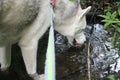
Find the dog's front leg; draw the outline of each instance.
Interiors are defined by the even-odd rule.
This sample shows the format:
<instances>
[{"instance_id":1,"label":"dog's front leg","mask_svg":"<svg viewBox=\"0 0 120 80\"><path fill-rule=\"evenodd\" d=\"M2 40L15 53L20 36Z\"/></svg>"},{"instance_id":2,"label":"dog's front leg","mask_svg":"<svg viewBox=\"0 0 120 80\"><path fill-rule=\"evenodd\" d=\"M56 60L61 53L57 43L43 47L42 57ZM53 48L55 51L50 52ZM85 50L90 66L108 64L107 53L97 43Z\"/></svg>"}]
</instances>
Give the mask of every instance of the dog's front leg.
<instances>
[{"instance_id":1,"label":"dog's front leg","mask_svg":"<svg viewBox=\"0 0 120 80\"><path fill-rule=\"evenodd\" d=\"M0 60L1 70L3 71L7 70L11 63L11 45L7 45L7 46L0 47Z\"/></svg>"},{"instance_id":2,"label":"dog's front leg","mask_svg":"<svg viewBox=\"0 0 120 80\"><path fill-rule=\"evenodd\" d=\"M37 47L38 41L34 39L35 40L31 40L29 41L25 44L26 43L22 44L22 39L21 42L19 44L21 48L22 54L26 68L28 74L33 78L35 79L33 80L40 80L39 77L39 76L36 71L37 67L36 69L36 65L37 61L36 63L37 59ZM23 40L24 40L24 39L23 38Z\"/></svg>"},{"instance_id":3,"label":"dog's front leg","mask_svg":"<svg viewBox=\"0 0 120 80\"><path fill-rule=\"evenodd\" d=\"M26 69L28 73L28 74L32 74L36 73L36 59L37 53L36 55L37 51L37 42L32 41L30 42L28 43L30 44L20 45L20 46L22 53L22 54L26 68Z\"/></svg>"}]
</instances>

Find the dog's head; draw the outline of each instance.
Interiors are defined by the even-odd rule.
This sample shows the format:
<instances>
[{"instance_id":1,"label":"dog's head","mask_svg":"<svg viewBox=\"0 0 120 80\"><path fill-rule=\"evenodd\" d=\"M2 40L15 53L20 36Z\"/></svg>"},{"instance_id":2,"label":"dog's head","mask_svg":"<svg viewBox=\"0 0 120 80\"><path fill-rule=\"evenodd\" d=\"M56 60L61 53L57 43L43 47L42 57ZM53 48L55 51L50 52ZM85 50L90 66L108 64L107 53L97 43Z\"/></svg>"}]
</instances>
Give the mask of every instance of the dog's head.
<instances>
[{"instance_id":1,"label":"dog's head","mask_svg":"<svg viewBox=\"0 0 120 80\"><path fill-rule=\"evenodd\" d=\"M69 43L73 45L78 46L81 44L83 44L86 39L84 34L84 30L86 26L86 17L85 19L86 14L90 11L91 7L85 8L87 9L81 9L81 7L79 3L79 0L74 0L76 1L72 2L69 0L56 0L55 14L55 18L54 20L55 26L54 24L55 30L56 30L63 35L67 37Z\"/></svg>"}]
</instances>

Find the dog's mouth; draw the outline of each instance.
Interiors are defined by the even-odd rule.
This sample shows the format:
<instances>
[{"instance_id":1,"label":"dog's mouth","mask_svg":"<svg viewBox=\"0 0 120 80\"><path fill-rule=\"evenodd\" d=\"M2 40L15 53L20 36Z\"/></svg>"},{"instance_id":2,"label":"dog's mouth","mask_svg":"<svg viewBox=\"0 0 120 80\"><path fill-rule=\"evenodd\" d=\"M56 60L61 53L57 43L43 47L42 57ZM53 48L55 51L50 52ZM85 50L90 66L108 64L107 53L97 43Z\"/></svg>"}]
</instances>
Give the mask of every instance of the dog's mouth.
<instances>
[{"instance_id":1,"label":"dog's mouth","mask_svg":"<svg viewBox=\"0 0 120 80\"><path fill-rule=\"evenodd\" d=\"M81 44L79 43L74 39L73 42L73 46L78 47L80 47Z\"/></svg>"}]
</instances>

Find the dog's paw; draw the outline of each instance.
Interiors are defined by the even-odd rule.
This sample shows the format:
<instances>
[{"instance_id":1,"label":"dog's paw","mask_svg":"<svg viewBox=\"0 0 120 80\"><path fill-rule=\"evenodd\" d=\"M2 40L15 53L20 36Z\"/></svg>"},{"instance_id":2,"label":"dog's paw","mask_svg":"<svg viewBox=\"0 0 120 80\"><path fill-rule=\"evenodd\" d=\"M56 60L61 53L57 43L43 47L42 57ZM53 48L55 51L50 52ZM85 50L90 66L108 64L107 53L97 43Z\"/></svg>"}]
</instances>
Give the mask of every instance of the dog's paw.
<instances>
[{"instance_id":1,"label":"dog's paw","mask_svg":"<svg viewBox=\"0 0 120 80\"><path fill-rule=\"evenodd\" d=\"M30 77L31 77L35 80L44 80L44 74L40 75L36 73L35 74L31 74Z\"/></svg>"},{"instance_id":2,"label":"dog's paw","mask_svg":"<svg viewBox=\"0 0 120 80\"><path fill-rule=\"evenodd\" d=\"M1 68L0 71L0 73L7 75L9 72L9 68Z\"/></svg>"}]
</instances>

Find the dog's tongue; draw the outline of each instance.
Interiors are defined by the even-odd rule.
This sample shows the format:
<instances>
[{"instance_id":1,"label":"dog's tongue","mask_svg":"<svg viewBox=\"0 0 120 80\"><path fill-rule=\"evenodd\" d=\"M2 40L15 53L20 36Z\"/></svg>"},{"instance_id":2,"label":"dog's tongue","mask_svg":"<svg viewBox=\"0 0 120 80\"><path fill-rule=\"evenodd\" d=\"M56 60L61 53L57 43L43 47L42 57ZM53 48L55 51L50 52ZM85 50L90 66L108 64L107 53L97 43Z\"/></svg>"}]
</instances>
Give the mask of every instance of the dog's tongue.
<instances>
[{"instance_id":1,"label":"dog's tongue","mask_svg":"<svg viewBox=\"0 0 120 80\"><path fill-rule=\"evenodd\" d=\"M51 5L54 6L55 6L56 0L51 0Z\"/></svg>"},{"instance_id":2,"label":"dog's tongue","mask_svg":"<svg viewBox=\"0 0 120 80\"><path fill-rule=\"evenodd\" d=\"M80 47L80 44L76 42L74 45L77 47Z\"/></svg>"}]
</instances>

